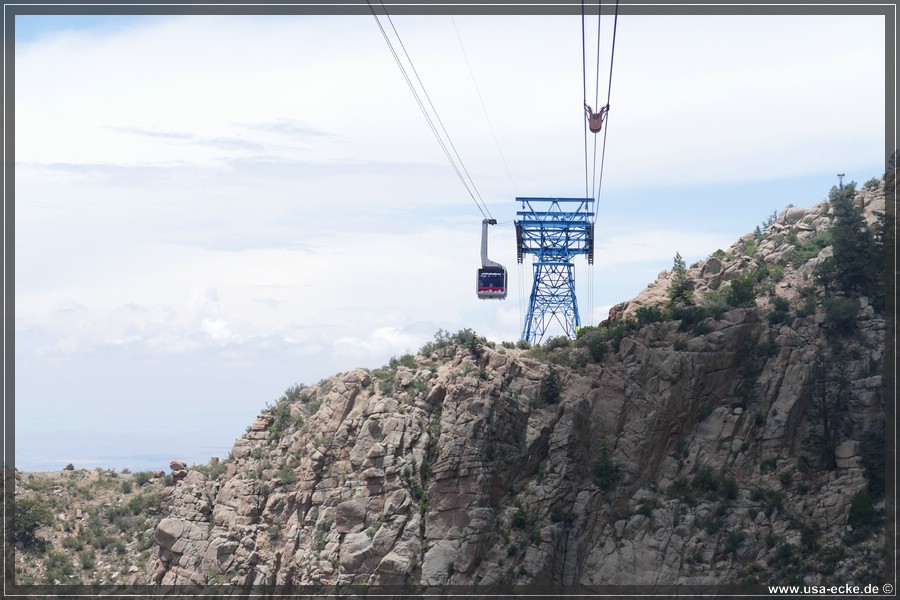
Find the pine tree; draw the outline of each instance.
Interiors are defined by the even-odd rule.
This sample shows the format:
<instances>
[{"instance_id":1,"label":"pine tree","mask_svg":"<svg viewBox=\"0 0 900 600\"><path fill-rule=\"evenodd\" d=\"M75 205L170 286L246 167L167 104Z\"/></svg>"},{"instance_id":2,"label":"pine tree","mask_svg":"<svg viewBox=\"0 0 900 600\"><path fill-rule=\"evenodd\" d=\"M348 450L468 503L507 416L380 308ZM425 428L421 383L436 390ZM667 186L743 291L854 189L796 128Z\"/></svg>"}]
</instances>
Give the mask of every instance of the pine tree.
<instances>
[{"instance_id":1,"label":"pine tree","mask_svg":"<svg viewBox=\"0 0 900 600\"><path fill-rule=\"evenodd\" d=\"M694 283L688 275L684 260L678 251L674 258L673 267L672 271L673 275L672 282L668 291L670 309L679 305L693 305L694 301L693 297Z\"/></svg>"},{"instance_id":2,"label":"pine tree","mask_svg":"<svg viewBox=\"0 0 900 600\"><path fill-rule=\"evenodd\" d=\"M861 211L854 203L855 183L851 183L841 188L833 186L828 197L834 208L835 220L831 230L832 238L833 256L820 263L816 272L817 281L827 288L834 288L854 296L880 297L881 293L881 282L884 271L884 261L883 248L879 239L868 226Z\"/></svg>"}]
</instances>

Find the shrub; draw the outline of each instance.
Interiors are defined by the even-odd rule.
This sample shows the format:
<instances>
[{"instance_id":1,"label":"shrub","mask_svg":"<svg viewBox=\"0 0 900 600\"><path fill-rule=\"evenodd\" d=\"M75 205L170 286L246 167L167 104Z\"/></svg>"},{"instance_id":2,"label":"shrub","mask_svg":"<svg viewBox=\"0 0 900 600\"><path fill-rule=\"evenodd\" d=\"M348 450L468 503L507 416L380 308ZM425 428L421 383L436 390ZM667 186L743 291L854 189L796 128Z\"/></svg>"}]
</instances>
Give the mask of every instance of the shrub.
<instances>
[{"instance_id":1,"label":"shrub","mask_svg":"<svg viewBox=\"0 0 900 600\"><path fill-rule=\"evenodd\" d=\"M722 519L716 516L708 519L703 527L708 534L712 535L716 533L721 529L722 523Z\"/></svg>"},{"instance_id":2,"label":"shrub","mask_svg":"<svg viewBox=\"0 0 900 600\"><path fill-rule=\"evenodd\" d=\"M142 486L149 481L152 477L152 473L148 471L142 471L134 474L134 481L138 486Z\"/></svg>"},{"instance_id":3,"label":"shrub","mask_svg":"<svg viewBox=\"0 0 900 600\"><path fill-rule=\"evenodd\" d=\"M820 536L821 532L818 526L814 523L810 524L804 523L800 525L801 540L801 544L807 551L812 552L816 551L818 547L818 539Z\"/></svg>"},{"instance_id":4,"label":"shrub","mask_svg":"<svg viewBox=\"0 0 900 600\"><path fill-rule=\"evenodd\" d=\"M679 477L665 490L668 496L681 500L693 506L696 502L694 490L685 478Z\"/></svg>"},{"instance_id":5,"label":"shrub","mask_svg":"<svg viewBox=\"0 0 900 600\"><path fill-rule=\"evenodd\" d=\"M685 331L696 328L699 323L708 317L708 313L702 306L685 305L672 308L670 312L672 319L680 321L679 327L679 331ZM703 334L702 330L699 334Z\"/></svg>"},{"instance_id":6,"label":"shrub","mask_svg":"<svg viewBox=\"0 0 900 600\"><path fill-rule=\"evenodd\" d=\"M82 551L78 554L81 565L84 570L93 570L96 565L95 560L95 553L93 549L88 548Z\"/></svg>"},{"instance_id":7,"label":"shrub","mask_svg":"<svg viewBox=\"0 0 900 600\"><path fill-rule=\"evenodd\" d=\"M733 280L725 290L725 299L728 305L739 308L747 308L755 306L755 294L754 290L755 284L755 277L751 274L745 275L737 279Z\"/></svg>"},{"instance_id":8,"label":"shrub","mask_svg":"<svg viewBox=\"0 0 900 600\"><path fill-rule=\"evenodd\" d=\"M702 320L695 323L691 329L694 334L699 336L708 334L712 331L712 327L704 320Z\"/></svg>"},{"instance_id":9,"label":"shrub","mask_svg":"<svg viewBox=\"0 0 900 600\"><path fill-rule=\"evenodd\" d=\"M728 533L725 546L725 553L735 553L745 537L745 533L741 531L733 531Z\"/></svg>"},{"instance_id":10,"label":"shrub","mask_svg":"<svg viewBox=\"0 0 900 600\"><path fill-rule=\"evenodd\" d=\"M883 433L869 432L862 436L860 441L862 461L865 475L867 479L870 496L876 499L883 497L885 490L885 438Z\"/></svg>"},{"instance_id":11,"label":"shrub","mask_svg":"<svg viewBox=\"0 0 900 600\"><path fill-rule=\"evenodd\" d=\"M419 353L425 356L427 356L438 350L448 347L451 343L452 338L451 333L440 328L434 335L434 340L425 344L420 348Z\"/></svg>"},{"instance_id":12,"label":"shrub","mask_svg":"<svg viewBox=\"0 0 900 600\"><path fill-rule=\"evenodd\" d=\"M726 477L722 479L720 483L723 494L726 498L732 500L737 498L738 493L738 489L737 482L733 479Z\"/></svg>"},{"instance_id":13,"label":"shrub","mask_svg":"<svg viewBox=\"0 0 900 600\"><path fill-rule=\"evenodd\" d=\"M790 306L789 301L785 298L780 296L776 296L772 299L772 303L775 309L779 311L788 311Z\"/></svg>"},{"instance_id":14,"label":"shrub","mask_svg":"<svg viewBox=\"0 0 900 600\"><path fill-rule=\"evenodd\" d=\"M848 516L848 524L855 529L859 528L863 529L870 525L874 522L876 514L872 500L867 491L861 490L852 498Z\"/></svg>"},{"instance_id":15,"label":"shrub","mask_svg":"<svg viewBox=\"0 0 900 600\"><path fill-rule=\"evenodd\" d=\"M558 507L554 507L551 511L550 518L553 523L557 523L561 522L565 525L569 525L573 522L575 518L573 514L568 511L564 511Z\"/></svg>"},{"instance_id":16,"label":"shrub","mask_svg":"<svg viewBox=\"0 0 900 600\"><path fill-rule=\"evenodd\" d=\"M660 306L645 306L637 309L635 313L638 328L657 322L666 320L667 316L666 312Z\"/></svg>"},{"instance_id":17,"label":"shrub","mask_svg":"<svg viewBox=\"0 0 900 600\"><path fill-rule=\"evenodd\" d=\"M278 470L276 475L281 482L283 484L287 485L293 483L297 480L297 476L295 470L286 464Z\"/></svg>"},{"instance_id":18,"label":"shrub","mask_svg":"<svg viewBox=\"0 0 900 600\"><path fill-rule=\"evenodd\" d=\"M829 328L839 335L849 334L855 328L856 318L860 308L860 304L856 299L836 297L826 299L823 303L826 313L826 323Z\"/></svg>"},{"instance_id":19,"label":"shrub","mask_svg":"<svg viewBox=\"0 0 900 600\"><path fill-rule=\"evenodd\" d=\"M785 265L781 264L774 264L769 266L769 275L774 282L778 282L782 280L784 276Z\"/></svg>"},{"instance_id":20,"label":"shrub","mask_svg":"<svg viewBox=\"0 0 900 600\"><path fill-rule=\"evenodd\" d=\"M64 467L64 470L70 470L68 471L74 470L74 466L71 462Z\"/></svg>"},{"instance_id":21,"label":"shrub","mask_svg":"<svg viewBox=\"0 0 900 600\"><path fill-rule=\"evenodd\" d=\"M715 500L724 497L726 501L719 506L723 514L730 505L729 501L737 498L738 492L738 487L735 480L727 477L715 475L710 467L704 467L695 476L692 482L692 486L701 491L705 492L708 499Z\"/></svg>"},{"instance_id":22,"label":"shrub","mask_svg":"<svg viewBox=\"0 0 900 600\"><path fill-rule=\"evenodd\" d=\"M513 515L510 524L513 528L522 529L526 527L528 518L525 510L520 506L518 506L516 511Z\"/></svg>"},{"instance_id":23,"label":"shrub","mask_svg":"<svg viewBox=\"0 0 900 600\"><path fill-rule=\"evenodd\" d=\"M486 341L485 339L480 337L472 330L467 328L459 331L456 335L459 345L463 348L468 350L476 358L482 357L483 349L483 345Z\"/></svg>"},{"instance_id":24,"label":"shrub","mask_svg":"<svg viewBox=\"0 0 900 600\"><path fill-rule=\"evenodd\" d=\"M612 460L610 450L605 440L600 447L600 454L599 459L592 464L591 471L596 485L602 490L608 490L621 480L623 476L621 465Z\"/></svg>"},{"instance_id":25,"label":"shrub","mask_svg":"<svg viewBox=\"0 0 900 600\"><path fill-rule=\"evenodd\" d=\"M558 348L567 348L571 346L571 340L566 336L562 335L562 336L551 337L546 340L543 345L543 348L548 351L551 351Z\"/></svg>"},{"instance_id":26,"label":"shrub","mask_svg":"<svg viewBox=\"0 0 900 600\"><path fill-rule=\"evenodd\" d=\"M268 528L267 531L268 538L273 541L280 539L282 534L283 525L282 521L280 517L276 517Z\"/></svg>"},{"instance_id":27,"label":"shrub","mask_svg":"<svg viewBox=\"0 0 900 600\"><path fill-rule=\"evenodd\" d=\"M558 373L554 368L550 368L549 372L543 377L541 382L540 401L543 404L556 404L559 400L561 389L561 379Z\"/></svg>"},{"instance_id":28,"label":"shrub","mask_svg":"<svg viewBox=\"0 0 900 600\"><path fill-rule=\"evenodd\" d=\"M798 290L803 301L801 305L796 312L796 317L801 318L814 314L816 306L816 289L811 286L807 286Z\"/></svg>"},{"instance_id":29,"label":"shrub","mask_svg":"<svg viewBox=\"0 0 900 600\"><path fill-rule=\"evenodd\" d=\"M46 571L45 579L48 584L52 584L56 581L63 583L68 580L68 576L73 574L74 570L74 566L71 559L66 553L50 550L47 555L47 558L45 563Z\"/></svg>"},{"instance_id":30,"label":"shrub","mask_svg":"<svg viewBox=\"0 0 900 600\"><path fill-rule=\"evenodd\" d=\"M286 389L281 399L288 402L295 402L302 401L304 395L302 390L306 387L302 384L294 384Z\"/></svg>"},{"instance_id":31,"label":"shrub","mask_svg":"<svg viewBox=\"0 0 900 600\"><path fill-rule=\"evenodd\" d=\"M728 307L725 297L724 291L713 290L713 291L705 295L701 301L701 306L704 310L706 315L717 320L721 318L723 314Z\"/></svg>"},{"instance_id":32,"label":"shrub","mask_svg":"<svg viewBox=\"0 0 900 600\"><path fill-rule=\"evenodd\" d=\"M789 301L785 298L780 296L775 296L771 299L774 309L768 316L768 319L771 324L777 324L784 323L790 320L790 316L788 312L790 305Z\"/></svg>"},{"instance_id":33,"label":"shrub","mask_svg":"<svg viewBox=\"0 0 900 600\"><path fill-rule=\"evenodd\" d=\"M826 231L816 234L812 237L800 243L795 245L795 249L790 253L790 261L793 266L799 267L818 255L821 250L832 243L832 237L830 231Z\"/></svg>"},{"instance_id":34,"label":"shrub","mask_svg":"<svg viewBox=\"0 0 900 600\"><path fill-rule=\"evenodd\" d=\"M768 314L768 320L770 324L775 325L786 323L790 321L790 317L789 313L782 311L775 310Z\"/></svg>"},{"instance_id":35,"label":"shrub","mask_svg":"<svg viewBox=\"0 0 900 600\"><path fill-rule=\"evenodd\" d=\"M603 336L594 328L590 328L591 330L580 336L576 343L578 345L586 347L591 358L595 362L601 362L608 348L606 341Z\"/></svg>"},{"instance_id":36,"label":"shrub","mask_svg":"<svg viewBox=\"0 0 900 600\"><path fill-rule=\"evenodd\" d=\"M24 498L15 501L14 522L14 537L16 542L21 542L25 548L35 548L39 549L43 547L44 542L37 537L37 530L42 526L52 524L53 516L51 510L41 499Z\"/></svg>"},{"instance_id":37,"label":"shrub","mask_svg":"<svg viewBox=\"0 0 900 600\"><path fill-rule=\"evenodd\" d=\"M392 368L396 368L398 366L403 366L414 370L417 366L415 356L409 353L402 355L399 359L392 357L389 362L389 366Z\"/></svg>"},{"instance_id":38,"label":"shrub","mask_svg":"<svg viewBox=\"0 0 900 600\"><path fill-rule=\"evenodd\" d=\"M655 498L648 498L646 497L641 500L639 505L636 510L636 514L640 514L648 517L652 517L652 512L658 505L658 500Z\"/></svg>"}]
</instances>

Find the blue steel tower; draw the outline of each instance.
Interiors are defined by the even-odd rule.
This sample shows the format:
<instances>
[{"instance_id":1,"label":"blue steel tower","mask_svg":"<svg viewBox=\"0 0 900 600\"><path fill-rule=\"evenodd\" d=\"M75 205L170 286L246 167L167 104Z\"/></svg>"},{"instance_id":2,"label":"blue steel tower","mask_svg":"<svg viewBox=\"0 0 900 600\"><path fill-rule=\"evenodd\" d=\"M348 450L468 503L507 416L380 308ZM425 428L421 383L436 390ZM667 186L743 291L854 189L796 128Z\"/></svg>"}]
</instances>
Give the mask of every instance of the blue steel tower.
<instances>
[{"instance_id":1,"label":"blue steel tower","mask_svg":"<svg viewBox=\"0 0 900 600\"><path fill-rule=\"evenodd\" d=\"M520 220L515 221L518 263L522 263L525 254L534 254L534 279L522 339L532 344L540 343L549 326L556 320L568 337L573 338L580 323L575 290L573 266L573 258L580 254L587 255L588 264L593 264L594 229L593 224L593 198L527 198L519 197L515 200L522 203L522 210L516 213Z\"/></svg>"}]
</instances>

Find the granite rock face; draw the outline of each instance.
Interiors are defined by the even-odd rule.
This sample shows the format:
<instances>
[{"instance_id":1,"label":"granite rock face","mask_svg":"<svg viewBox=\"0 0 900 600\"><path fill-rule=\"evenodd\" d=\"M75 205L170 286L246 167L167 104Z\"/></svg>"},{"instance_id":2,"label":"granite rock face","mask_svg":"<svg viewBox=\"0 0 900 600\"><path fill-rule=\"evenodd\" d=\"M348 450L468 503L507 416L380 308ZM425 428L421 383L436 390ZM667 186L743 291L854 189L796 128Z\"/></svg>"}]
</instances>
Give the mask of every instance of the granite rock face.
<instances>
[{"instance_id":1,"label":"granite rock face","mask_svg":"<svg viewBox=\"0 0 900 600\"><path fill-rule=\"evenodd\" d=\"M156 527L157 556L146 582L163 584L308 585L325 584L496 585L715 584L784 581L796 575L841 583L884 571L884 528L850 542L851 506L872 478L865 448L884 431L884 319L861 306L852 346L854 358L842 367L840 381L824 378L822 363L830 343L819 302L811 314L773 321L769 305L729 310L690 329L673 320L648 324L610 347L599 362L574 345L553 356L514 348L452 344L383 369L352 371L294 391L261 414L210 477L194 469L174 485L172 512ZM790 208L778 217L756 248L769 261L781 251L771 237L782 228L795 228L797 236L810 235L831 223L826 207ZM700 298L713 280L739 276L739 264L713 257L690 268ZM662 276L651 290L616 309L613 320L644 306L662 304L667 278ZM786 294L796 309L805 265L785 268ZM823 445L826 411L832 423L839 418L841 428ZM861 199L877 207L876 192Z\"/></svg>"}]
</instances>

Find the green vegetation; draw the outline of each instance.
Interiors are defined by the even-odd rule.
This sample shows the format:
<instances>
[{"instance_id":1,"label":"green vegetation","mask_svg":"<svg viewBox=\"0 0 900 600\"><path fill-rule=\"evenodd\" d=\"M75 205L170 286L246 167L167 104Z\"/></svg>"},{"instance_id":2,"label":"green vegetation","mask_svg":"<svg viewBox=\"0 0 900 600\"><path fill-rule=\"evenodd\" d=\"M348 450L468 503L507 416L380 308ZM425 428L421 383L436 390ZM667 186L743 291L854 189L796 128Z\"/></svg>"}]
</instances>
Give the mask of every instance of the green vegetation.
<instances>
[{"instance_id":1,"label":"green vegetation","mask_svg":"<svg viewBox=\"0 0 900 600\"><path fill-rule=\"evenodd\" d=\"M860 438L860 450L865 474L868 481L868 487L869 495L874 499L879 499L883 497L885 492L885 437L883 432L869 431Z\"/></svg>"},{"instance_id":2,"label":"green vegetation","mask_svg":"<svg viewBox=\"0 0 900 600\"><path fill-rule=\"evenodd\" d=\"M794 267L800 267L811 259L817 257L821 250L832 243L832 237L830 231L824 231L816 234L812 237L802 242L796 243L794 250L790 253L789 260Z\"/></svg>"},{"instance_id":3,"label":"green vegetation","mask_svg":"<svg viewBox=\"0 0 900 600\"><path fill-rule=\"evenodd\" d=\"M797 309L795 315L798 318L803 318L811 315L815 313L816 303L816 288L812 286L805 286L798 291L802 300L801 304Z\"/></svg>"},{"instance_id":4,"label":"green vegetation","mask_svg":"<svg viewBox=\"0 0 900 600\"><path fill-rule=\"evenodd\" d=\"M428 356L435 352L447 348L454 347L458 347L466 349L476 358L480 358L483 352L483 346L488 343L485 338L478 336L471 328L466 328L452 334L440 328L435 334L433 342L428 342L420 348L419 353L424 356Z\"/></svg>"},{"instance_id":5,"label":"green vegetation","mask_svg":"<svg viewBox=\"0 0 900 600\"><path fill-rule=\"evenodd\" d=\"M605 440L601 444L599 450L599 458L591 466L591 473L595 483L600 489L605 491L610 489L624 477L621 465L612 460L610 448Z\"/></svg>"},{"instance_id":6,"label":"green vegetation","mask_svg":"<svg viewBox=\"0 0 900 600\"><path fill-rule=\"evenodd\" d=\"M865 182L864 187L866 189L874 189L878 187L880 183L880 179L878 178L871 178Z\"/></svg>"},{"instance_id":7,"label":"green vegetation","mask_svg":"<svg viewBox=\"0 0 900 600\"><path fill-rule=\"evenodd\" d=\"M745 274L745 275L732 281L725 290L725 300L728 305L739 308L747 308L755 306L756 302L756 295L755 290L756 278L751 274Z\"/></svg>"},{"instance_id":8,"label":"green vegetation","mask_svg":"<svg viewBox=\"0 0 900 600\"><path fill-rule=\"evenodd\" d=\"M842 538L845 544L852 545L868 538L883 524L883 511L876 510L872 499L867 490L860 490L852 499L848 514L848 525L852 529Z\"/></svg>"},{"instance_id":9,"label":"green vegetation","mask_svg":"<svg viewBox=\"0 0 900 600\"><path fill-rule=\"evenodd\" d=\"M47 554L45 565L46 569L45 580L47 584L62 583L68 583L69 578L74 572L74 566L69 555L65 553L50 550Z\"/></svg>"},{"instance_id":10,"label":"green vegetation","mask_svg":"<svg viewBox=\"0 0 900 600\"><path fill-rule=\"evenodd\" d=\"M265 411L273 416L274 420L269 429L267 436L268 442L275 442L279 440L288 432L305 426L305 421L302 414L292 415L292 406L298 403L313 413L318 409L320 402L312 409L308 394L304 393L302 387L295 385L288 388L279 400L273 405L267 405ZM220 472L214 477L210 475L211 478L217 478Z\"/></svg>"},{"instance_id":11,"label":"green vegetation","mask_svg":"<svg viewBox=\"0 0 900 600\"><path fill-rule=\"evenodd\" d=\"M398 360L395 356L390 359L388 364L390 368L396 369L397 367L402 366L412 369L416 369L417 365L415 357L411 354L404 354Z\"/></svg>"},{"instance_id":12,"label":"green vegetation","mask_svg":"<svg viewBox=\"0 0 900 600\"><path fill-rule=\"evenodd\" d=\"M230 457L224 461L221 461L214 464L200 465L196 465L189 467L193 470L203 473L210 480L216 480L225 472L227 465L232 460Z\"/></svg>"},{"instance_id":13,"label":"green vegetation","mask_svg":"<svg viewBox=\"0 0 900 600\"><path fill-rule=\"evenodd\" d=\"M518 529L523 529L527 526L528 522L528 514L520 504L516 510L511 519L510 523L511 527Z\"/></svg>"},{"instance_id":14,"label":"green vegetation","mask_svg":"<svg viewBox=\"0 0 900 600\"><path fill-rule=\"evenodd\" d=\"M542 378L539 395L537 399L537 407L549 404L555 404L559 402L560 395L562 387L562 383L561 378L557 370L551 367L545 376Z\"/></svg>"},{"instance_id":15,"label":"green vegetation","mask_svg":"<svg viewBox=\"0 0 900 600\"><path fill-rule=\"evenodd\" d=\"M831 230L833 255L816 266L816 282L824 286L828 295L836 291L841 291L853 297L865 296L871 299L877 310L884 310L884 296L885 256L883 238L884 230L884 214L879 215L879 220L874 232L868 226L859 207L854 203L855 183L851 182L842 188L832 187L829 198L834 210L835 220Z\"/></svg>"},{"instance_id":16,"label":"green vegetation","mask_svg":"<svg viewBox=\"0 0 900 600\"><path fill-rule=\"evenodd\" d=\"M709 467L704 467L698 471L693 480L691 485L698 491L704 493L707 499L716 500L724 498L728 500L732 500L737 498L738 487L736 481L730 478L715 475Z\"/></svg>"},{"instance_id":17,"label":"green vegetation","mask_svg":"<svg viewBox=\"0 0 900 600\"><path fill-rule=\"evenodd\" d=\"M848 525L857 528L866 527L870 525L875 521L876 513L872 500L867 491L861 490L852 498L848 516Z\"/></svg>"},{"instance_id":18,"label":"green vegetation","mask_svg":"<svg viewBox=\"0 0 900 600\"><path fill-rule=\"evenodd\" d=\"M24 498L15 501L14 522L14 538L17 543L21 543L25 549L44 550L44 541L37 536L38 529L43 526L50 525L54 519L50 508L43 500L34 498Z\"/></svg>"},{"instance_id":19,"label":"green vegetation","mask_svg":"<svg viewBox=\"0 0 900 600\"><path fill-rule=\"evenodd\" d=\"M666 489L666 493L669 497L681 500L692 506L696 504L697 501L694 489L693 489L688 481L683 477L679 477Z\"/></svg>"},{"instance_id":20,"label":"green vegetation","mask_svg":"<svg viewBox=\"0 0 900 600\"><path fill-rule=\"evenodd\" d=\"M677 251L673 261L672 275L672 281L669 287L668 294L669 299L668 306L670 309L681 305L690 305L694 304L694 283L688 274L684 260Z\"/></svg>"},{"instance_id":21,"label":"green vegetation","mask_svg":"<svg viewBox=\"0 0 900 600\"><path fill-rule=\"evenodd\" d=\"M564 511L558 507L554 507L551 511L550 518L553 523L562 523L566 526L570 526L574 521L575 517L572 513L568 511Z\"/></svg>"},{"instance_id":22,"label":"green vegetation","mask_svg":"<svg viewBox=\"0 0 900 600\"><path fill-rule=\"evenodd\" d=\"M773 310L768 317L769 322L774 325L788 322L790 319L789 308L790 310L790 303L786 298L779 296L775 296L772 298Z\"/></svg>"},{"instance_id":23,"label":"green vegetation","mask_svg":"<svg viewBox=\"0 0 900 600\"><path fill-rule=\"evenodd\" d=\"M293 483L297 481L297 476L294 468L285 463L277 472L276 476L280 481L284 485L288 485Z\"/></svg>"},{"instance_id":24,"label":"green vegetation","mask_svg":"<svg viewBox=\"0 0 900 600\"><path fill-rule=\"evenodd\" d=\"M302 384L295 384L288 387L280 400L290 402L301 402L303 399L303 392L306 387Z\"/></svg>"},{"instance_id":25,"label":"green vegetation","mask_svg":"<svg viewBox=\"0 0 900 600\"><path fill-rule=\"evenodd\" d=\"M831 297L824 300L823 305L825 309L825 322L830 332L836 335L846 336L850 334L855 330L856 324L856 318L860 309L860 304L856 299L843 297Z\"/></svg>"},{"instance_id":26,"label":"green vegetation","mask_svg":"<svg viewBox=\"0 0 900 600\"><path fill-rule=\"evenodd\" d=\"M281 517L276 517L268 528L267 531L267 537L272 541L276 541L282 537L283 529L283 525Z\"/></svg>"},{"instance_id":27,"label":"green vegetation","mask_svg":"<svg viewBox=\"0 0 900 600\"><path fill-rule=\"evenodd\" d=\"M744 540L746 535L743 531L733 531L728 533L726 538L725 549L725 554L734 554Z\"/></svg>"}]
</instances>

